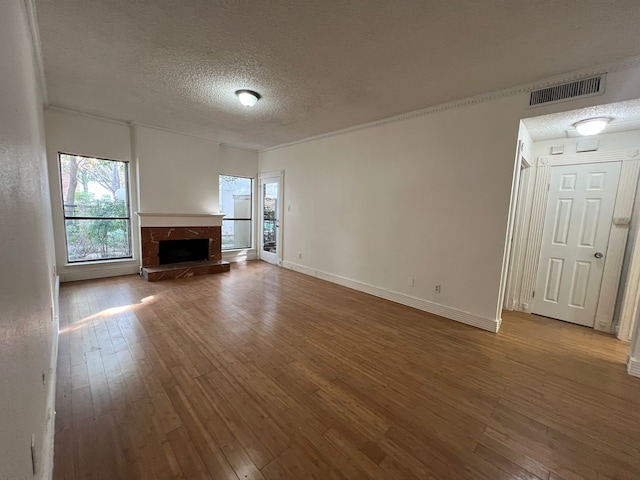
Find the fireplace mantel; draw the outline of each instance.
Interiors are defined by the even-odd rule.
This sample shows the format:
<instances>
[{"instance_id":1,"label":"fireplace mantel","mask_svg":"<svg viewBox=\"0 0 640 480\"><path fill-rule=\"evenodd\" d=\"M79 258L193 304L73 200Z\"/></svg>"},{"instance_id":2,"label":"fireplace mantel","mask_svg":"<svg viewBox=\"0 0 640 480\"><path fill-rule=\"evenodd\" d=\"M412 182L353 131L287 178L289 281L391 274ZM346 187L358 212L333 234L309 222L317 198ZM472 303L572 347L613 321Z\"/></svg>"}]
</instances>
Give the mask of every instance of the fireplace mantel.
<instances>
[{"instance_id":1,"label":"fireplace mantel","mask_svg":"<svg viewBox=\"0 0 640 480\"><path fill-rule=\"evenodd\" d=\"M225 215L220 213L216 214L206 213L163 213L141 212L136 212L140 219L140 227L197 227L222 226L222 220Z\"/></svg>"}]
</instances>

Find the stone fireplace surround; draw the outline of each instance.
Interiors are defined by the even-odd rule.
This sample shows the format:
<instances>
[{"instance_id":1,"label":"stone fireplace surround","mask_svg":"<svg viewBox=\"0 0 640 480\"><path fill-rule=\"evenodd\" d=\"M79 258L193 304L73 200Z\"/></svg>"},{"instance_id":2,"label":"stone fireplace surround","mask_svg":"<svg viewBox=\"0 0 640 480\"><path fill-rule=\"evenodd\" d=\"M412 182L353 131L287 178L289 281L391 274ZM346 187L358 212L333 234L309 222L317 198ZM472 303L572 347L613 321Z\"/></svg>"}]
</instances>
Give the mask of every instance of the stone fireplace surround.
<instances>
[{"instance_id":1,"label":"stone fireplace surround","mask_svg":"<svg viewBox=\"0 0 640 480\"><path fill-rule=\"evenodd\" d=\"M222 261L221 246L221 227L223 214L166 214L137 212L140 218L141 238L141 258L142 274L147 281L156 281L165 279L178 278L202 274L228 272L230 268L229 262ZM189 239L209 239L209 260L160 265L159 256L159 242L165 240L186 240Z\"/></svg>"}]
</instances>

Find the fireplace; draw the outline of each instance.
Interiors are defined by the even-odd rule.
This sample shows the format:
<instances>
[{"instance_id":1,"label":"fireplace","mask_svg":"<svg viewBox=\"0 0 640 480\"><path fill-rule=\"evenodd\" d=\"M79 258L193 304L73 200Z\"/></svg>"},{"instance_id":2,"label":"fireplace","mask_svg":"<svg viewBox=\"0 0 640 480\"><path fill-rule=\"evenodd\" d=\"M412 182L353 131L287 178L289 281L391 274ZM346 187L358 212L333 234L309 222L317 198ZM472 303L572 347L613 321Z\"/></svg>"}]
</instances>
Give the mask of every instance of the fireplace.
<instances>
[{"instance_id":1,"label":"fireplace","mask_svg":"<svg viewBox=\"0 0 640 480\"><path fill-rule=\"evenodd\" d=\"M149 281L185 277L208 273L216 273L229 271L229 263L221 260L221 221L222 215L202 215L198 214L188 215L166 214L168 215L138 213L141 219L141 251L142 275Z\"/></svg>"},{"instance_id":2,"label":"fireplace","mask_svg":"<svg viewBox=\"0 0 640 480\"><path fill-rule=\"evenodd\" d=\"M160 265L184 262L207 260L209 259L209 239L186 239L182 240L161 240L159 243L159 251L158 256Z\"/></svg>"}]
</instances>

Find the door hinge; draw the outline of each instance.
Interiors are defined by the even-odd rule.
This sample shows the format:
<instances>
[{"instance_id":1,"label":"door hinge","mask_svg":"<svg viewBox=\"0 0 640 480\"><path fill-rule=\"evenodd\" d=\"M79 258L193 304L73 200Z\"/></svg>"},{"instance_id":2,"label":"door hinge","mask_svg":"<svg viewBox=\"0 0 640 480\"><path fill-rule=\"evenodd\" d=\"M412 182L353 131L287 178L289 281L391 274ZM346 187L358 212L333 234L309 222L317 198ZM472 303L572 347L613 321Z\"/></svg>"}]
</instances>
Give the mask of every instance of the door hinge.
<instances>
[{"instance_id":1,"label":"door hinge","mask_svg":"<svg viewBox=\"0 0 640 480\"><path fill-rule=\"evenodd\" d=\"M532 296L532 298L535 298L535 291L533 291Z\"/></svg>"},{"instance_id":2,"label":"door hinge","mask_svg":"<svg viewBox=\"0 0 640 480\"><path fill-rule=\"evenodd\" d=\"M549 193L550 187L550 182L547 187L548 187L547 190Z\"/></svg>"}]
</instances>

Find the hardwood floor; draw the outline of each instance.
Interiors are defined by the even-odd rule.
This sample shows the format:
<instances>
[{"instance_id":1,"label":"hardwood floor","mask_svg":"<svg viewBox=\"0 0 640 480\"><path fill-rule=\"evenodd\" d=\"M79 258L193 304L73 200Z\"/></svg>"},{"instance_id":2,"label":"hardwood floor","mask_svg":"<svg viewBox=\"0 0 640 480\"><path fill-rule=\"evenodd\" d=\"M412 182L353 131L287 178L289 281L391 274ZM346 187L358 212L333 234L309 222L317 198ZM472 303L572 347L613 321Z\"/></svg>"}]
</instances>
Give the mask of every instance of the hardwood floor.
<instances>
[{"instance_id":1,"label":"hardwood floor","mask_svg":"<svg viewBox=\"0 0 640 480\"><path fill-rule=\"evenodd\" d=\"M625 373L627 344L585 328L526 314L505 314L501 332L496 335L267 264L251 262L234 265L230 273L151 283L134 276L64 284L61 290L61 326L59 350L54 478L144 479L149 478L271 479L600 479L640 479L640 380Z\"/></svg>"}]
</instances>

